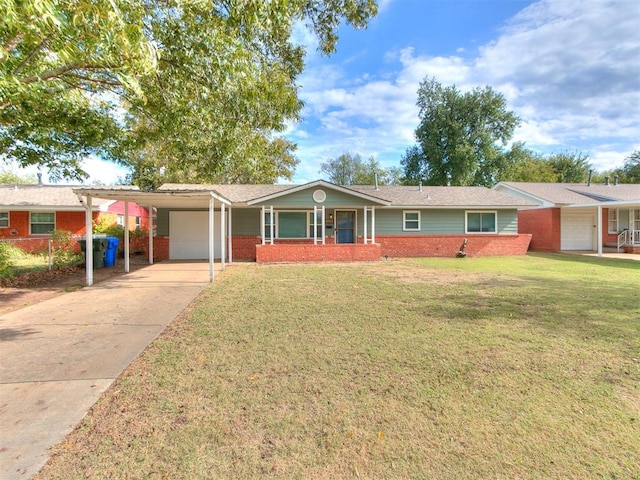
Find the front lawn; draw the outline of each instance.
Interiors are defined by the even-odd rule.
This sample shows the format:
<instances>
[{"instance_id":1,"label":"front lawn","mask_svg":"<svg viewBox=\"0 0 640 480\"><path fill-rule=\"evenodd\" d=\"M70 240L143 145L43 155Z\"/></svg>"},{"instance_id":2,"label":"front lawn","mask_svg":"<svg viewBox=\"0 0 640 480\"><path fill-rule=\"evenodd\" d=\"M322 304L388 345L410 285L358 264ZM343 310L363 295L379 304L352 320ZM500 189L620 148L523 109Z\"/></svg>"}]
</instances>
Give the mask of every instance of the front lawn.
<instances>
[{"instance_id":1,"label":"front lawn","mask_svg":"<svg viewBox=\"0 0 640 480\"><path fill-rule=\"evenodd\" d=\"M274 265L237 264L230 267L118 380L62 445L36 479L62 478L219 479L275 478L326 479L596 478L613 479L640 478L640 262L561 255L531 255L511 258L389 260L374 264Z\"/></svg>"}]
</instances>

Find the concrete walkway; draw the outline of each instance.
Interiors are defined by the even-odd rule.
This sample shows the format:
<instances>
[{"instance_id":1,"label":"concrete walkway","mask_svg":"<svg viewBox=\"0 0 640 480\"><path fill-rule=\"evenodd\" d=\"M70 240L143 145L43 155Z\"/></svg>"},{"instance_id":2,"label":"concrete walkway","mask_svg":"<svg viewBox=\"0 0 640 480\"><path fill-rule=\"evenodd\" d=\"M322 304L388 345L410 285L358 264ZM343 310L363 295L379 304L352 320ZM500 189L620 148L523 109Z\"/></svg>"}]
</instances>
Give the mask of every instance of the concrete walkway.
<instances>
[{"instance_id":1,"label":"concrete walkway","mask_svg":"<svg viewBox=\"0 0 640 480\"><path fill-rule=\"evenodd\" d=\"M89 409L120 374L209 283L209 263L161 262L113 279L30 306L0 316L0 478L4 480L27 479L36 474L48 460L50 448L61 441L81 420Z\"/></svg>"}]
</instances>

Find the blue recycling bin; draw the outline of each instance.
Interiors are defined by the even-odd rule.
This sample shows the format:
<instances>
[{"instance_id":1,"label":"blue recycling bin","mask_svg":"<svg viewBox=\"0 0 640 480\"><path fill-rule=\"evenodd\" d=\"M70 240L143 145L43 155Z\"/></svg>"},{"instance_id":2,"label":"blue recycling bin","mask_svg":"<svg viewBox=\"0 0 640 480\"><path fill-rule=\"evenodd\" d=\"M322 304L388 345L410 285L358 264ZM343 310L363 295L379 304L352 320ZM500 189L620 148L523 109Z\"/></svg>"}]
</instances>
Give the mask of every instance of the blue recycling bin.
<instances>
[{"instance_id":1,"label":"blue recycling bin","mask_svg":"<svg viewBox=\"0 0 640 480\"><path fill-rule=\"evenodd\" d=\"M111 267L115 266L118 246L119 244L119 239L115 237L107 237L107 247L105 252L104 267Z\"/></svg>"}]
</instances>

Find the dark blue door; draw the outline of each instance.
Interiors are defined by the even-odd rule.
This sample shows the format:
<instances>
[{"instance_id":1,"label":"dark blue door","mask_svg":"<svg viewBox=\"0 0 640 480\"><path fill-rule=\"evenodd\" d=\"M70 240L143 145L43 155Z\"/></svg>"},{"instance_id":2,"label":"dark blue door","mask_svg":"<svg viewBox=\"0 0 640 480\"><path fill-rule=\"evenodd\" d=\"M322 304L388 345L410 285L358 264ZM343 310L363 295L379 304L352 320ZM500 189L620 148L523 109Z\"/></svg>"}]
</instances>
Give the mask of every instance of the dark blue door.
<instances>
[{"instance_id":1,"label":"dark blue door","mask_svg":"<svg viewBox=\"0 0 640 480\"><path fill-rule=\"evenodd\" d=\"M337 243L355 243L355 212L351 211L336 211L336 239Z\"/></svg>"}]
</instances>

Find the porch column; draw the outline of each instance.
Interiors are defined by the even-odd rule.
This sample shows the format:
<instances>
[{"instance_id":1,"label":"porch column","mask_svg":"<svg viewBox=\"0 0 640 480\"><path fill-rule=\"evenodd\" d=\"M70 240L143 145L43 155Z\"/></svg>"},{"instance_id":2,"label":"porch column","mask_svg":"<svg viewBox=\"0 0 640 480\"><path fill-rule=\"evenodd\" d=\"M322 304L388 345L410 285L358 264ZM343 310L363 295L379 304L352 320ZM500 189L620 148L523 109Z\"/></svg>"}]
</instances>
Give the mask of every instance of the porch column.
<instances>
[{"instance_id":1,"label":"porch column","mask_svg":"<svg viewBox=\"0 0 640 480\"><path fill-rule=\"evenodd\" d=\"M153 211L153 207L149 204L148 211L148 251L149 259L148 257L149 264L153 264L154 246L154 234Z\"/></svg>"},{"instance_id":2,"label":"porch column","mask_svg":"<svg viewBox=\"0 0 640 480\"><path fill-rule=\"evenodd\" d=\"M228 261L231 265L232 261L232 208L233 207L229 206L228 211L227 223L228 227L227 229L228 231L227 235L228 251Z\"/></svg>"},{"instance_id":3,"label":"porch column","mask_svg":"<svg viewBox=\"0 0 640 480\"><path fill-rule=\"evenodd\" d=\"M226 243L225 238L226 233L225 230L226 221L225 223L225 205L222 201L221 206L221 214L220 231L221 253L221 270L225 270Z\"/></svg>"},{"instance_id":4,"label":"porch column","mask_svg":"<svg viewBox=\"0 0 640 480\"><path fill-rule=\"evenodd\" d=\"M209 227L208 231L209 249L209 274L210 282L214 282L214 198L210 196L209 205Z\"/></svg>"},{"instance_id":5,"label":"porch column","mask_svg":"<svg viewBox=\"0 0 640 480\"><path fill-rule=\"evenodd\" d=\"M368 227L367 221L367 217L368 207L366 206L364 206L363 225L364 232L363 237L363 242L366 246L367 242L367 225Z\"/></svg>"},{"instance_id":6,"label":"porch column","mask_svg":"<svg viewBox=\"0 0 640 480\"><path fill-rule=\"evenodd\" d=\"M375 245L375 207L372 206L371 209L371 243Z\"/></svg>"},{"instance_id":7,"label":"porch column","mask_svg":"<svg viewBox=\"0 0 640 480\"><path fill-rule=\"evenodd\" d=\"M92 197L87 195L86 200L85 223L86 227L85 242L85 260L86 282L87 287L93 285L93 237L92 214Z\"/></svg>"},{"instance_id":8,"label":"porch column","mask_svg":"<svg viewBox=\"0 0 640 480\"><path fill-rule=\"evenodd\" d=\"M130 269L129 260L129 202L125 200L124 205L125 214L124 229L124 240L123 238L124 246L124 269L125 273L129 273Z\"/></svg>"},{"instance_id":9,"label":"porch column","mask_svg":"<svg viewBox=\"0 0 640 480\"><path fill-rule=\"evenodd\" d=\"M325 217L326 213L326 209L324 205L322 206L321 225L322 245L326 245L326 221Z\"/></svg>"},{"instance_id":10,"label":"porch column","mask_svg":"<svg viewBox=\"0 0 640 480\"><path fill-rule=\"evenodd\" d=\"M272 205L268 208L270 208L270 244L273 245L274 243L274 231L275 227L274 222L274 216L273 205Z\"/></svg>"},{"instance_id":11,"label":"porch column","mask_svg":"<svg viewBox=\"0 0 640 480\"><path fill-rule=\"evenodd\" d=\"M261 233L262 245L265 245L266 241L265 230L265 222L266 208L263 204L261 211L261 220L260 218Z\"/></svg>"},{"instance_id":12,"label":"porch column","mask_svg":"<svg viewBox=\"0 0 640 480\"><path fill-rule=\"evenodd\" d=\"M596 224L597 236L597 255L601 257L603 253L602 232L602 206L598 204L597 209L597 220Z\"/></svg>"}]
</instances>

